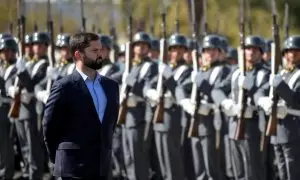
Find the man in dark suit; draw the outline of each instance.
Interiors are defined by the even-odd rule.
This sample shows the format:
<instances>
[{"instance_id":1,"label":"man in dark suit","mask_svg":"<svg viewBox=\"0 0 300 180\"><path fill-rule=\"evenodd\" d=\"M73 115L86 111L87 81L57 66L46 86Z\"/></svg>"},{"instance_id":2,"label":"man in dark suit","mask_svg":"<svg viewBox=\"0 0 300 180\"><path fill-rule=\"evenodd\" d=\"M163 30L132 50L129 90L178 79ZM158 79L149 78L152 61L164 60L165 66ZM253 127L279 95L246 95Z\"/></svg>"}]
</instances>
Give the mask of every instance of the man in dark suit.
<instances>
[{"instance_id":1,"label":"man in dark suit","mask_svg":"<svg viewBox=\"0 0 300 180\"><path fill-rule=\"evenodd\" d=\"M109 178L110 174L112 147L112 137L118 115L119 105L119 93L118 84L109 78L99 75L96 70L102 67L102 54L103 50L97 35L92 33L79 33L72 36L70 42L70 47L76 64L76 68L72 74L54 82L45 109L43 127L45 142L50 156L50 160L54 163L54 171L53 175L63 180L82 179L86 180L97 179L105 180Z\"/></svg>"}]
</instances>

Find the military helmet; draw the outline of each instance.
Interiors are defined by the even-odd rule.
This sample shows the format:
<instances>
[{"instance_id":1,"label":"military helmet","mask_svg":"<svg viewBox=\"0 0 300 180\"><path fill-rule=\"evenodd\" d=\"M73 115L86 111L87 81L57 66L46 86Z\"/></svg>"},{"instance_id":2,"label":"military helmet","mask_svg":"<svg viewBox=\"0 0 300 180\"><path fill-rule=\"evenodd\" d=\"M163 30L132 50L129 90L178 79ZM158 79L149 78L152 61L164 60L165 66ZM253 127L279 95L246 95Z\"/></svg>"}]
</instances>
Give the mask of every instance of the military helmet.
<instances>
[{"instance_id":1,"label":"military helmet","mask_svg":"<svg viewBox=\"0 0 300 180\"><path fill-rule=\"evenodd\" d=\"M61 34L60 38L60 42L59 47L62 47L60 48L64 47L68 47L69 45L71 36L70 35L65 33L66 34Z\"/></svg>"},{"instance_id":2,"label":"military helmet","mask_svg":"<svg viewBox=\"0 0 300 180\"><path fill-rule=\"evenodd\" d=\"M42 43L49 44L50 40L49 34L45 32L35 32L33 35L33 43Z\"/></svg>"},{"instance_id":3,"label":"military helmet","mask_svg":"<svg viewBox=\"0 0 300 180\"><path fill-rule=\"evenodd\" d=\"M7 33L0 33L0 39L11 37L13 37L11 34Z\"/></svg>"},{"instance_id":4,"label":"military helmet","mask_svg":"<svg viewBox=\"0 0 300 180\"><path fill-rule=\"evenodd\" d=\"M222 49L225 53L228 53L228 45L229 47L228 41L226 37L220 36Z\"/></svg>"},{"instance_id":5,"label":"military helmet","mask_svg":"<svg viewBox=\"0 0 300 180\"><path fill-rule=\"evenodd\" d=\"M211 48L215 48L220 50L224 49L223 48L222 42L220 36L216 35L209 35L205 36L202 42L202 53L204 49Z\"/></svg>"},{"instance_id":6,"label":"military helmet","mask_svg":"<svg viewBox=\"0 0 300 180\"><path fill-rule=\"evenodd\" d=\"M62 34L58 34L56 38L55 46L58 47L60 47L61 39Z\"/></svg>"},{"instance_id":7,"label":"military helmet","mask_svg":"<svg viewBox=\"0 0 300 180\"><path fill-rule=\"evenodd\" d=\"M100 43L109 49L112 49L113 45L113 43L111 37L107 35L99 35L99 39Z\"/></svg>"},{"instance_id":8,"label":"military helmet","mask_svg":"<svg viewBox=\"0 0 300 180\"><path fill-rule=\"evenodd\" d=\"M256 47L260 49L262 53L264 52L265 48L265 41L262 37L258 36L247 36L245 39L245 48L250 47Z\"/></svg>"},{"instance_id":9,"label":"military helmet","mask_svg":"<svg viewBox=\"0 0 300 180\"><path fill-rule=\"evenodd\" d=\"M187 48L191 50L197 47L195 46L197 45L194 40L193 40L189 38L187 38Z\"/></svg>"},{"instance_id":10,"label":"military helmet","mask_svg":"<svg viewBox=\"0 0 300 180\"><path fill-rule=\"evenodd\" d=\"M289 50L292 49L300 49L300 36L291 36L289 37L284 41L283 46L283 51Z\"/></svg>"},{"instance_id":11,"label":"military helmet","mask_svg":"<svg viewBox=\"0 0 300 180\"><path fill-rule=\"evenodd\" d=\"M160 50L160 41L156 38L152 38L151 43L151 49L158 51Z\"/></svg>"},{"instance_id":12,"label":"military helmet","mask_svg":"<svg viewBox=\"0 0 300 180\"><path fill-rule=\"evenodd\" d=\"M26 34L24 39L24 43L25 45L29 45L32 44L33 40L33 38L32 34Z\"/></svg>"},{"instance_id":13,"label":"military helmet","mask_svg":"<svg viewBox=\"0 0 300 180\"><path fill-rule=\"evenodd\" d=\"M149 45L150 48L151 46L151 39L149 35L145 32L139 32L135 34L133 38L133 45L132 43L133 47L136 43L145 43Z\"/></svg>"},{"instance_id":14,"label":"military helmet","mask_svg":"<svg viewBox=\"0 0 300 180\"><path fill-rule=\"evenodd\" d=\"M187 49L188 48L187 44L187 40L185 36L180 34L174 33L176 34L173 34L169 37L168 42L168 47L169 49L174 46L182 46Z\"/></svg>"},{"instance_id":15,"label":"military helmet","mask_svg":"<svg viewBox=\"0 0 300 180\"><path fill-rule=\"evenodd\" d=\"M265 52L271 52L271 45L273 42L273 40L266 40L265 43Z\"/></svg>"},{"instance_id":16,"label":"military helmet","mask_svg":"<svg viewBox=\"0 0 300 180\"><path fill-rule=\"evenodd\" d=\"M237 60L238 59L238 55L237 50L236 48L228 48L228 52L227 57L230 58Z\"/></svg>"},{"instance_id":17,"label":"military helmet","mask_svg":"<svg viewBox=\"0 0 300 180\"><path fill-rule=\"evenodd\" d=\"M5 49L10 49L14 51L14 52L18 52L18 45L14 38L10 37L8 37L0 39L0 51L4 50Z\"/></svg>"}]
</instances>

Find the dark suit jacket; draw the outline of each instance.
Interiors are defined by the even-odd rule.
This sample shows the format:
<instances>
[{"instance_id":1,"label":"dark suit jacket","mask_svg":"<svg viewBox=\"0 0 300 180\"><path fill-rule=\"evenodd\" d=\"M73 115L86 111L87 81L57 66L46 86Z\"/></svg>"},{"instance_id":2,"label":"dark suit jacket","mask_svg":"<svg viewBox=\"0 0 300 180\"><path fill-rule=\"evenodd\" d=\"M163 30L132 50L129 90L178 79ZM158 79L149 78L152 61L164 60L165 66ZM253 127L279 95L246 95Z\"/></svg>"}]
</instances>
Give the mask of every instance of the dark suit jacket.
<instances>
[{"instance_id":1,"label":"dark suit jacket","mask_svg":"<svg viewBox=\"0 0 300 180\"><path fill-rule=\"evenodd\" d=\"M119 93L118 84L114 81L101 75L101 84L107 98L107 103L105 112L102 123L100 122L89 91L79 73L75 70L72 74L54 82L47 102L45 108L43 127L45 142L50 156L50 160L54 163L54 176L59 177L77 177L87 179L97 179L102 176L107 177L110 171L112 148L112 137L118 116L119 104Z\"/></svg>"}]
</instances>

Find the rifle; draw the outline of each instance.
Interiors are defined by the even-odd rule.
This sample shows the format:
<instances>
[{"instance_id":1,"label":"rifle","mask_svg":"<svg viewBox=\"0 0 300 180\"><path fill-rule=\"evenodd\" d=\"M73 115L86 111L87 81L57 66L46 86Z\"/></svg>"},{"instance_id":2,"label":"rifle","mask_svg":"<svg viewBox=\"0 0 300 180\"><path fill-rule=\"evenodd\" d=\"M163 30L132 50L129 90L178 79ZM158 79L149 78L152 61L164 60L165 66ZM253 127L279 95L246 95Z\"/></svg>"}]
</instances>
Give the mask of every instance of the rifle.
<instances>
[{"instance_id":1,"label":"rifle","mask_svg":"<svg viewBox=\"0 0 300 180\"><path fill-rule=\"evenodd\" d=\"M125 60L125 69L123 75L121 90L121 93L119 94L125 94L124 100L121 103L119 111L117 123L118 125L125 124L126 120L126 116L128 107L127 106L127 102L129 95L130 88L128 87L126 83L126 79L129 74L131 70L132 65L131 61L132 57L132 25L133 21L132 14L132 2L133 1L129 0L130 2L127 4L131 7L129 8L128 9L128 34L129 42L126 43Z\"/></svg>"},{"instance_id":2,"label":"rifle","mask_svg":"<svg viewBox=\"0 0 300 180\"><path fill-rule=\"evenodd\" d=\"M271 45L272 58L271 59L271 74L274 75L278 73L280 62L281 64L281 53L280 46L279 27L277 21L277 15L276 4L275 0L272 0L271 4L272 12L272 22L273 20L272 32L274 41ZM266 135L269 136L276 135L277 131L277 126L278 122L277 115L277 105L279 97L275 95L274 89L271 86L270 91L270 98L272 98L273 102L271 114L270 114L266 132Z\"/></svg>"},{"instance_id":3,"label":"rifle","mask_svg":"<svg viewBox=\"0 0 300 180\"><path fill-rule=\"evenodd\" d=\"M158 104L156 107L155 114L154 112L153 122L156 123L163 123L164 107L164 95L165 89L163 86L163 73L161 72L158 74L157 91L160 96L159 99ZM158 63L166 63L167 59L167 52L166 33L166 9L164 4L162 4L162 10L161 14L162 22L161 26L162 30L162 37L160 41L160 62Z\"/></svg>"},{"instance_id":4,"label":"rifle","mask_svg":"<svg viewBox=\"0 0 300 180\"><path fill-rule=\"evenodd\" d=\"M250 0L246 0L247 12L247 20L249 33L251 36L252 32L252 27L251 12L251 7Z\"/></svg>"},{"instance_id":5,"label":"rifle","mask_svg":"<svg viewBox=\"0 0 300 180\"><path fill-rule=\"evenodd\" d=\"M59 32L62 34L64 32L63 21L63 14L62 7L62 3L60 0L59 18Z\"/></svg>"},{"instance_id":6,"label":"rifle","mask_svg":"<svg viewBox=\"0 0 300 180\"><path fill-rule=\"evenodd\" d=\"M13 24L11 14L11 6L9 2L11 1L7 0L7 6L9 10L8 9L9 13L9 19L10 21L8 25L8 31L12 36L13 34Z\"/></svg>"},{"instance_id":7,"label":"rifle","mask_svg":"<svg viewBox=\"0 0 300 180\"><path fill-rule=\"evenodd\" d=\"M19 55L20 57L24 56L25 52L24 37L25 39L25 13L24 4L25 2L21 0L18 0L18 12L19 16L18 21L18 35L20 52ZM13 102L10 108L8 115L8 117L15 119L18 119L19 117L20 110L21 106L21 94L23 87L21 86L19 86L18 91L15 96L13 100ZM19 78L17 77L15 81L15 87L17 87L19 83Z\"/></svg>"},{"instance_id":8,"label":"rifle","mask_svg":"<svg viewBox=\"0 0 300 180\"><path fill-rule=\"evenodd\" d=\"M110 23L110 35L112 39L112 43L113 47L112 46L112 51L110 52L111 62L116 62L117 56L117 51L115 47L115 46L117 39L115 24L114 17L114 10L113 1L111 0L110 3L111 1L110 7L111 5Z\"/></svg>"},{"instance_id":9,"label":"rifle","mask_svg":"<svg viewBox=\"0 0 300 180\"><path fill-rule=\"evenodd\" d=\"M55 47L54 42L54 36L53 21L51 15L51 7L50 0L47 0L47 30L50 36L50 49L48 53L50 54L48 56L49 60L49 65L50 67L54 67L55 62L54 47ZM52 80L50 79L48 79L47 84L47 91L50 92L50 89L52 84Z\"/></svg>"},{"instance_id":10,"label":"rifle","mask_svg":"<svg viewBox=\"0 0 300 180\"><path fill-rule=\"evenodd\" d=\"M245 76L246 65L245 60L245 50L244 52L245 46L245 21L244 23L245 18L245 14L244 12L245 8L245 4L244 0L240 0L240 48L239 53L240 71L241 71L240 74L241 76ZM241 105L241 109L239 113L238 112L238 117L237 128L235 134L235 139L237 140L244 139L245 133L245 120L244 115L246 107L246 102L245 91L241 86L239 89L238 104Z\"/></svg>"},{"instance_id":11,"label":"rifle","mask_svg":"<svg viewBox=\"0 0 300 180\"><path fill-rule=\"evenodd\" d=\"M84 16L84 7L83 0L80 0L80 4L81 16L81 32L85 32L86 30L86 20Z\"/></svg>"},{"instance_id":12,"label":"rifle","mask_svg":"<svg viewBox=\"0 0 300 180\"><path fill-rule=\"evenodd\" d=\"M154 29L153 14L153 10L151 5L150 4L149 11L149 17L150 31L151 35L154 35Z\"/></svg>"},{"instance_id":13,"label":"rifle","mask_svg":"<svg viewBox=\"0 0 300 180\"><path fill-rule=\"evenodd\" d=\"M289 5L287 0L285 0L285 7L284 22L284 37L286 40L289 36Z\"/></svg>"},{"instance_id":14,"label":"rifle","mask_svg":"<svg viewBox=\"0 0 300 180\"><path fill-rule=\"evenodd\" d=\"M191 121L188 133L188 136L189 138L194 137L198 137L198 128L200 121L199 123L198 116L198 108L200 104L200 99L198 90L197 85L194 81L193 84L191 96L191 102L194 103L196 108L191 117ZM198 72L199 68L198 58L199 60L198 53L199 55L198 48L198 44L197 27L195 13L196 10L195 5L195 0L191 0L192 20L193 28L193 32L192 37L195 44L195 46L192 52L193 66L193 70L194 72ZM206 0L202 0L204 1Z\"/></svg>"},{"instance_id":15,"label":"rifle","mask_svg":"<svg viewBox=\"0 0 300 180\"><path fill-rule=\"evenodd\" d=\"M179 10L180 0L177 0L176 5L176 12L175 27L175 32L178 33L179 33L180 29L179 18Z\"/></svg>"},{"instance_id":16,"label":"rifle","mask_svg":"<svg viewBox=\"0 0 300 180\"><path fill-rule=\"evenodd\" d=\"M208 34L208 30L207 15L207 0L202 0L203 12L203 17L202 15L203 20L202 18L203 24L203 36L206 36ZM195 7L195 2L193 2L193 3Z\"/></svg>"},{"instance_id":17,"label":"rifle","mask_svg":"<svg viewBox=\"0 0 300 180\"><path fill-rule=\"evenodd\" d=\"M37 22L35 16L34 17L34 28L33 26L34 32L37 32L38 31L38 27ZM36 2L34 2L34 5L33 10L36 11Z\"/></svg>"}]
</instances>

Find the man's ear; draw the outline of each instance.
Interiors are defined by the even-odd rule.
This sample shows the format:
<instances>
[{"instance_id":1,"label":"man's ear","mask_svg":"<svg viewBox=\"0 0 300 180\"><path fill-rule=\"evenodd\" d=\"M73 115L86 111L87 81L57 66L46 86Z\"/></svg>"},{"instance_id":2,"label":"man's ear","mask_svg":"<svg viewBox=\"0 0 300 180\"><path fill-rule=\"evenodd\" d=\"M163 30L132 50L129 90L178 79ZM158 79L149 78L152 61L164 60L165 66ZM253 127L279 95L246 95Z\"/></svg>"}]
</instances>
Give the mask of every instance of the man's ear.
<instances>
[{"instance_id":1,"label":"man's ear","mask_svg":"<svg viewBox=\"0 0 300 180\"><path fill-rule=\"evenodd\" d=\"M82 53L81 55L80 50L79 52L78 50L74 52L74 54L75 60L82 59Z\"/></svg>"}]
</instances>

